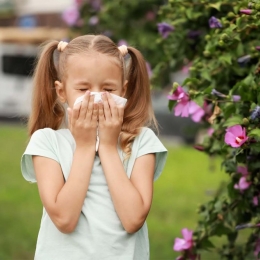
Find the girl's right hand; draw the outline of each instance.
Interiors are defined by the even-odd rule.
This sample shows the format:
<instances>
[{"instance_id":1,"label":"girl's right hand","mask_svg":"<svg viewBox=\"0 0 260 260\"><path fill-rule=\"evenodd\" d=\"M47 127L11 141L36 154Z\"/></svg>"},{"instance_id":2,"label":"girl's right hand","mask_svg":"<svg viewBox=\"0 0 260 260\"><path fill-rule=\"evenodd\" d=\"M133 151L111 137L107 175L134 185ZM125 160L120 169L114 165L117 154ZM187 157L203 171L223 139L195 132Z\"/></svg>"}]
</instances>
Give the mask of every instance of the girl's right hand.
<instances>
[{"instance_id":1,"label":"girl's right hand","mask_svg":"<svg viewBox=\"0 0 260 260\"><path fill-rule=\"evenodd\" d=\"M73 108L68 108L68 114L69 128L75 140L77 147L93 146L95 150L95 148L97 133L97 128L98 124L97 119L98 109L97 104L94 104L94 95L90 96L90 92L86 91L83 101L73 106Z\"/></svg>"}]
</instances>

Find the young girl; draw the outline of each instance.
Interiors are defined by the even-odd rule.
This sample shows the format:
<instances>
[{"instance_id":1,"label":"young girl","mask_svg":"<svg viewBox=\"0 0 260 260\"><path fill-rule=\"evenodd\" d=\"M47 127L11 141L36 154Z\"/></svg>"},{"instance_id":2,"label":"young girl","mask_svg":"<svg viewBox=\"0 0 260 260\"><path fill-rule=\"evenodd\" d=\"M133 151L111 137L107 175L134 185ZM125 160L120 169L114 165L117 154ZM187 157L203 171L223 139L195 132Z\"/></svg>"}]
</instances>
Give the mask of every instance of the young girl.
<instances>
[{"instance_id":1,"label":"young girl","mask_svg":"<svg viewBox=\"0 0 260 260\"><path fill-rule=\"evenodd\" d=\"M153 190L153 180L159 177L165 163L167 151L153 132L147 127L155 123L151 103L149 83L145 62L139 51L132 47L123 46L118 48L109 38L101 35L88 35L78 37L68 43L53 41L45 46L40 56L34 75L34 88L32 109L29 121L29 132L31 139L22 158L21 165L24 178L31 182L37 182L40 196L44 208L37 242L35 260L99 260L103 259L142 260L149 259L149 245L147 227L145 221L151 205ZM111 94L128 99L125 107L117 105ZM68 108L68 128L62 128L66 112L63 108L65 104ZM91 92L101 92L102 99L97 104ZM127 53L130 60L128 67L124 58ZM82 102L74 102L83 95Z\"/></svg>"}]
</instances>

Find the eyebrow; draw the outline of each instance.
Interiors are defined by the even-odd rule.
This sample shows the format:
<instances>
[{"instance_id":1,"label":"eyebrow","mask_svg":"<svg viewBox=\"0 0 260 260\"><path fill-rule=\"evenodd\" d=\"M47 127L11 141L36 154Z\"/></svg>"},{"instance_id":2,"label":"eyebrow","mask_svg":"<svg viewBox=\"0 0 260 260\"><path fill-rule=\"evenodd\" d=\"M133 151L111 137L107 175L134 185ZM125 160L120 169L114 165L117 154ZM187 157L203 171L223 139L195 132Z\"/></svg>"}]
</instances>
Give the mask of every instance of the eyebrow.
<instances>
[{"instance_id":1,"label":"eyebrow","mask_svg":"<svg viewBox=\"0 0 260 260\"><path fill-rule=\"evenodd\" d=\"M106 80L101 83L104 85L112 85L117 86L117 82L113 80ZM76 81L75 84L78 85L91 85L91 83L85 80L78 80L80 81Z\"/></svg>"},{"instance_id":2,"label":"eyebrow","mask_svg":"<svg viewBox=\"0 0 260 260\"><path fill-rule=\"evenodd\" d=\"M91 84L87 81L83 80L78 80L80 81L76 81L75 84L78 85L89 85Z\"/></svg>"}]
</instances>

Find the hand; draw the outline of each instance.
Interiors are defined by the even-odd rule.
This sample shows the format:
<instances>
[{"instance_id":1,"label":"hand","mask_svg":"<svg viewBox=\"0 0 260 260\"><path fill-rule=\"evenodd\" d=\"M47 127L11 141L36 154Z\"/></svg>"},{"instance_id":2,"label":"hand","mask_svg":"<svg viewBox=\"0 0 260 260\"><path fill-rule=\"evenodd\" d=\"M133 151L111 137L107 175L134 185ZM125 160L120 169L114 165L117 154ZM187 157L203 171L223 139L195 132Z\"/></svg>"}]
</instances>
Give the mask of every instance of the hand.
<instances>
[{"instance_id":1,"label":"hand","mask_svg":"<svg viewBox=\"0 0 260 260\"><path fill-rule=\"evenodd\" d=\"M98 112L98 108L97 104L94 104L94 95L90 96L90 91L86 91L83 101L73 106L73 108L68 108L68 114L69 128L75 140L77 147L86 146L91 146L95 147L97 132L97 128L98 124L97 122Z\"/></svg>"},{"instance_id":2,"label":"hand","mask_svg":"<svg viewBox=\"0 0 260 260\"><path fill-rule=\"evenodd\" d=\"M102 96L103 104L99 102L99 108L98 112L99 124L98 129L99 133L100 145L99 147L105 145L112 146L116 147L118 142L118 138L121 131L123 120L124 111L124 107L117 106L115 102L111 96L108 92L106 92L102 94Z\"/></svg>"}]
</instances>

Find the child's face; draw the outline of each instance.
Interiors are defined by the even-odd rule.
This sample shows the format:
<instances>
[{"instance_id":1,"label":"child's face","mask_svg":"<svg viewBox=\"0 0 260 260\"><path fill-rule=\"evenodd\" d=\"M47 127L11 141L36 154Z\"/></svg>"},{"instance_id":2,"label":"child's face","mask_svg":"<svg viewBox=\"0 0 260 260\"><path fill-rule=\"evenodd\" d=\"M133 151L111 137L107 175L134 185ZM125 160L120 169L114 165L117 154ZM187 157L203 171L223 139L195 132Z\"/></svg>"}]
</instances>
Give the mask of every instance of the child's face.
<instances>
[{"instance_id":1,"label":"child's face","mask_svg":"<svg viewBox=\"0 0 260 260\"><path fill-rule=\"evenodd\" d=\"M59 97L62 102L67 102L70 108L74 106L73 105L76 99L84 94L88 90L92 92L102 92L107 91L111 93L115 94L119 96L124 96L126 91L126 82L122 85L122 70L117 64L115 59L106 55L95 52L91 53L83 53L76 55L70 56L67 61L66 72L66 77L65 82L61 83L57 81L55 83L57 93Z\"/></svg>"}]
</instances>

